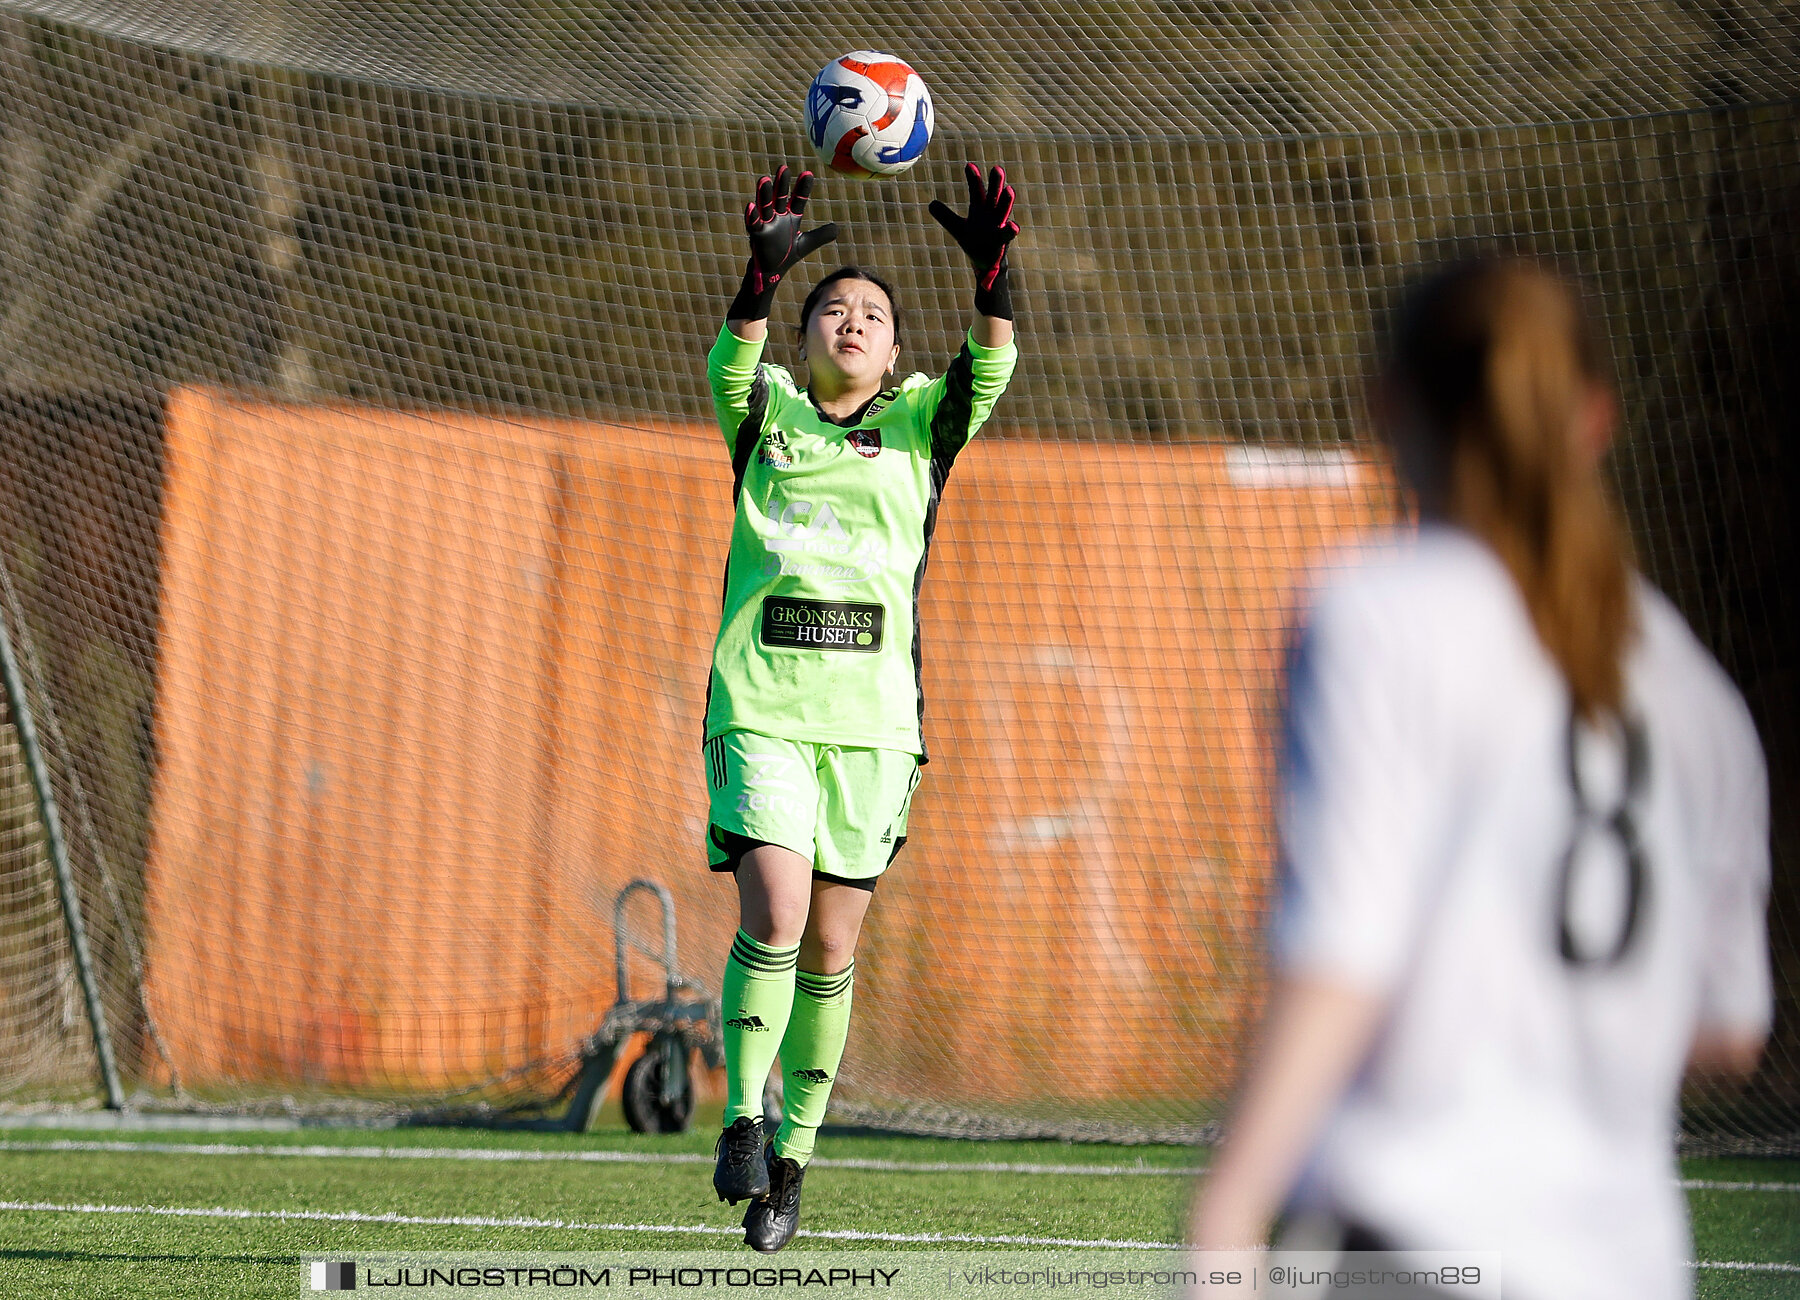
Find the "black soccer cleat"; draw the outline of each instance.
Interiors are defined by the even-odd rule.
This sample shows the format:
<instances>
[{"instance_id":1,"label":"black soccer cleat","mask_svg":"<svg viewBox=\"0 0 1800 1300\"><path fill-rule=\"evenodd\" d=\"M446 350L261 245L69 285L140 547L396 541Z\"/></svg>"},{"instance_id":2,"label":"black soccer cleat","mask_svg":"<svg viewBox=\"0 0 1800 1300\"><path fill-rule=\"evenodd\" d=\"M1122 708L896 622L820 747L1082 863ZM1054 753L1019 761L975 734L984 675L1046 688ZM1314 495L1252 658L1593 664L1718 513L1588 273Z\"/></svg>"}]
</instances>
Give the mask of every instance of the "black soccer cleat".
<instances>
[{"instance_id":1,"label":"black soccer cleat","mask_svg":"<svg viewBox=\"0 0 1800 1300\"><path fill-rule=\"evenodd\" d=\"M744 1218L745 1243L761 1253L774 1253L788 1245L797 1233L800 1215L800 1197L805 1168L793 1160L775 1155L771 1141L766 1156L769 1184L768 1196L751 1202Z\"/></svg>"},{"instance_id":2,"label":"black soccer cleat","mask_svg":"<svg viewBox=\"0 0 1800 1300\"><path fill-rule=\"evenodd\" d=\"M763 1152L762 1121L760 1117L740 1117L722 1132L715 1149L716 1161L713 1183L719 1198L734 1205L741 1200L758 1198L768 1195L770 1188L769 1175Z\"/></svg>"}]
</instances>

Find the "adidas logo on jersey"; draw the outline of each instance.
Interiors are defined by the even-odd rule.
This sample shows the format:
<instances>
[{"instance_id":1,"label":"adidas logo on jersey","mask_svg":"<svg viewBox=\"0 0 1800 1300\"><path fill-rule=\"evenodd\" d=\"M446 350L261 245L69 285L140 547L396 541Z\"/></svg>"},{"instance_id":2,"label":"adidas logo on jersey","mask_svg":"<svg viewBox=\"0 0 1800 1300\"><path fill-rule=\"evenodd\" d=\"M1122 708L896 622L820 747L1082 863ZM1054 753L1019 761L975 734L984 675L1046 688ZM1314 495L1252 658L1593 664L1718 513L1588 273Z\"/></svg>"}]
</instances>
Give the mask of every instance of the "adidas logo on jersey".
<instances>
[{"instance_id":1,"label":"adidas logo on jersey","mask_svg":"<svg viewBox=\"0 0 1800 1300\"><path fill-rule=\"evenodd\" d=\"M758 459L761 464L778 469L792 469L793 461L784 430L774 429L766 434L759 449Z\"/></svg>"},{"instance_id":2,"label":"adidas logo on jersey","mask_svg":"<svg viewBox=\"0 0 1800 1300\"><path fill-rule=\"evenodd\" d=\"M725 1022L728 1027L740 1028L750 1032L768 1032L767 1026L759 1017L751 1015L729 1019Z\"/></svg>"},{"instance_id":3,"label":"adidas logo on jersey","mask_svg":"<svg viewBox=\"0 0 1800 1300\"><path fill-rule=\"evenodd\" d=\"M826 1070L815 1068L797 1069L791 1072L791 1077L818 1083L830 1082L831 1077Z\"/></svg>"}]
</instances>

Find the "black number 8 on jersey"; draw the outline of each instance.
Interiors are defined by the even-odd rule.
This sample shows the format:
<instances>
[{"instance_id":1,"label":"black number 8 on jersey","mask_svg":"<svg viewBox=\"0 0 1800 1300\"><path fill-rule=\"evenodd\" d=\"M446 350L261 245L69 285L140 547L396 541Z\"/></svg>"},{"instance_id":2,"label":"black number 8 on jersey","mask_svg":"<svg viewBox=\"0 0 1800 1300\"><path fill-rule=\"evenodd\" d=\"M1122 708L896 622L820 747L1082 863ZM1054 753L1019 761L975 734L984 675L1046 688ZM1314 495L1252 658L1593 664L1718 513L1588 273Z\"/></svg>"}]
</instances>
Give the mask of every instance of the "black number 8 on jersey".
<instances>
[{"instance_id":1,"label":"black number 8 on jersey","mask_svg":"<svg viewBox=\"0 0 1800 1300\"><path fill-rule=\"evenodd\" d=\"M1630 718L1621 721L1625 771L1617 806L1608 812L1595 807L1584 787L1579 756L1580 727L1578 715L1570 711L1567 745L1567 773L1574 801L1574 824L1570 842L1561 862L1557 884L1557 924L1559 953L1566 964L1575 967L1614 966L1624 959L1637 937L1646 905L1649 886L1648 872L1632 810L1644 788L1648 765L1647 743L1640 725ZM1612 836L1623 855L1626 888L1622 920L1610 949L1594 951L1579 943L1571 917L1572 898L1576 887L1577 868L1584 842L1594 835Z\"/></svg>"}]
</instances>

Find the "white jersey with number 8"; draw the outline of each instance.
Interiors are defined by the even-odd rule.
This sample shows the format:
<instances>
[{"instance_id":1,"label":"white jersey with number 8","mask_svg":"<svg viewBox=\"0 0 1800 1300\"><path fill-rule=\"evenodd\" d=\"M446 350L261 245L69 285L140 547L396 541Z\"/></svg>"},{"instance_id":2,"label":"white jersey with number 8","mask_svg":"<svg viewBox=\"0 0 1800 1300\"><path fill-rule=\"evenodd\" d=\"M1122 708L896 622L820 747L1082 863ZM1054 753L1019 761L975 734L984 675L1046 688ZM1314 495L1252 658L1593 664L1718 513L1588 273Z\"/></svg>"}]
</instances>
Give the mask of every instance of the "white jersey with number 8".
<instances>
[{"instance_id":1,"label":"white jersey with number 8","mask_svg":"<svg viewBox=\"0 0 1800 1300\"><path fill-rule=\"evenodd\" d=\"M1518 589L1492 551L1462 532L1435 526L1325 574L1292 662L1283 807L1284 874L1274 950L1285 974L1322 976L1381 996L1388 1009L1368 1060L1326 1125L1294 1203L1355 1221L1401 1248L1500 1249L1508 1297L1674 1298L1691 1294L1685 1203L1677 1185L1672 1136L1684 1062L1697 1029L1765 1032L1772 1006L1764 913L1769 876L1767 780L1756 734L1740 695L1661 594L1639 582L1624 726L1574 726L1568 686L1536 636Z\"/></svg>"}]
</instances>

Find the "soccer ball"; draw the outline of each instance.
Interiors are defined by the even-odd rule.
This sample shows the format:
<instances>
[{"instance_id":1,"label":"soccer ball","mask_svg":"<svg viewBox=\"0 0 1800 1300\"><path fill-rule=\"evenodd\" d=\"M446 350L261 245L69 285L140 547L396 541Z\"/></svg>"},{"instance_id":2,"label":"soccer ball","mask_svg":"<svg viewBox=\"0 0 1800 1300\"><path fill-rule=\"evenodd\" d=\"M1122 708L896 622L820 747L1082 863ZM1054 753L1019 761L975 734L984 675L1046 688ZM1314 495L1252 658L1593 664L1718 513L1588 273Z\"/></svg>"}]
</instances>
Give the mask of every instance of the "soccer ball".
<instances>
[{"instance_id":1,"label":"soccer ball","mask_svg":"<svg viewBox=\"0 0 1800 1300\"><path fill-rule=\"evenodd\" d=\"M807 96L805 125L809 139L822 165L836 174L861 179L896 175L909 169L925 151L935 123L932 99L921 77L908 64L888 54L865 50L849 53L828 63L813 80Z\"/></svg>"}]
</instances>

